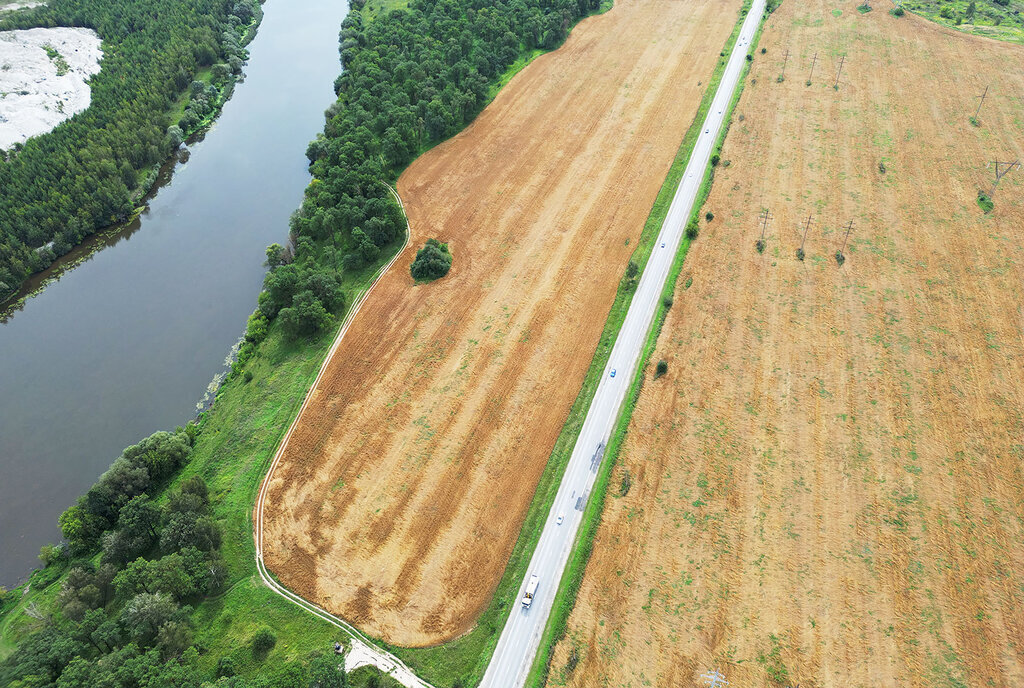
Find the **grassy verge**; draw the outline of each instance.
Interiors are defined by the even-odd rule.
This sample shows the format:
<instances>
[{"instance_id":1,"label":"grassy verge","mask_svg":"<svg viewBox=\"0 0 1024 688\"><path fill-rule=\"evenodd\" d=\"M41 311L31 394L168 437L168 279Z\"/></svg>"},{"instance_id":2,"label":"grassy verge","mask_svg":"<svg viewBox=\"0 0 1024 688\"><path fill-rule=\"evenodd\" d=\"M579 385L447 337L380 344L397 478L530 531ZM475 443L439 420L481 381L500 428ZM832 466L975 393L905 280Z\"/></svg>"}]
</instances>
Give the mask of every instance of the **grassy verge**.
<instances>
[{"instance_id":1,"label":"grassy verge","mask_svg":"<svg viewBox=\"0 0 1024 688\"><path fill-rule=\"evenodd\" d=\"M646 370L660 334L691 241L684 236L663 289L652 326L643 347L637 372L631 382L623 408L617 420L589 502L584 511L583 520L559 586L552 612L542 636L538 652L526 682L526 686L542 686L547 683L554 646L564 637L569 617L575 603L593 547L594 538L601 521L610 476L627 433L630 420L646 376ZM722 51L725 55L719 62L694 121L683 140L673 165L648 218L645 233L653 227L656 233L663 223L694 146L723 74L725 65L735 43L749 6L749 1L744 6L735 28ZM714 151L719 152L726 137L733 112L741 94L751 66L748 62L744 67L725 115L725 125L719 135ZM715 168L709 163L695 201L690 220L698 219L711 188ZM751 52L757 46L761 31L760 26L751 43Z\"/></svg>"}]
</instances>

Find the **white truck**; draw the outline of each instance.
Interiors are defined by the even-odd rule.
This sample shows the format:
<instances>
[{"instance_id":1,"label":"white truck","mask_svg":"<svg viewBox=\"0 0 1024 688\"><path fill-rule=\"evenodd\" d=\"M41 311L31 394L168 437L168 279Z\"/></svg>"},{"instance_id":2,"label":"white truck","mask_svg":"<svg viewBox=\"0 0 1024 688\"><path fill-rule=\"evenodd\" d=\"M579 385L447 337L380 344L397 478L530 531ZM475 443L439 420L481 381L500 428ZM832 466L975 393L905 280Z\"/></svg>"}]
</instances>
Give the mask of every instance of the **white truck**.
<instances>
[{"instance_id":1,"label":"white truck","mask_svg":"<svg viewBox=\"0 0 1024 688\"><path fill-rule=\"evenodd\" d=\"M538 575L531 575L522 600L522 604L524 608L529 608L532 602L538 585L539 579Z\"/></svg>"}]
</instances>

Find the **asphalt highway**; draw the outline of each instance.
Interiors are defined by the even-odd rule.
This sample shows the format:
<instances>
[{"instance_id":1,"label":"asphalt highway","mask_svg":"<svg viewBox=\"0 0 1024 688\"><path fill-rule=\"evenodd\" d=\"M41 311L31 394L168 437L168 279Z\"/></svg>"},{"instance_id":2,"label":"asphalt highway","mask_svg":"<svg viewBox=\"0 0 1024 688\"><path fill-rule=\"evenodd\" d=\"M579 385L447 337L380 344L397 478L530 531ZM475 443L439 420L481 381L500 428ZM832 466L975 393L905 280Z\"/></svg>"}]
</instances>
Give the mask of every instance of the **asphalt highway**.
<instances>
[{"instance_id":1,"label":"asphalt highway","mask_svg":"<svg viewBox=\"0 0 1024 688\"><path fill-rule=\"evenodd\" d=\"M553 605L556 592L582 519L583 510L597 475L603 453L637 366L674 258L678 250L702 180L724 120L724 114L735 91L753 37L765 10L766 0L754 0L727 63L721 81L652 253L644 270L578 438L544 528L513 607L481 684L481 688L518 688L523 685L532 664ZM539 575L539 584L531 605L526 609L520 603L530 576Z\"/></svg>"}]
</instances>

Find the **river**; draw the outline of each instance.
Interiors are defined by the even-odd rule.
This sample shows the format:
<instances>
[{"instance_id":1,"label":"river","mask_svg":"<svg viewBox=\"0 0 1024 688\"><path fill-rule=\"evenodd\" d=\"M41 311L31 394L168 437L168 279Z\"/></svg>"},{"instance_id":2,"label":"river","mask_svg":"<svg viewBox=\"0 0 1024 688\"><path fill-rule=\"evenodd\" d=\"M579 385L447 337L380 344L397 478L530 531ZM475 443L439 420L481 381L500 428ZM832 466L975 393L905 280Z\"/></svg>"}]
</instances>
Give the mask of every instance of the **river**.
<instances>
[{"instance_id":1,"label":"river","mask_svg":"<svg viewBox=\"0 0 1024 688\"><path fill-rule=\"evenodd\" d=\"M250 51L244 79L205 138L192 146L187 162L176 164L136 225L102 242L106 246L29 299L0 328L0 584L13 585L37 565L40 546L60 539L56 519L113 462L123 448L160 429L171 429L191 419L212 378L225 369L225 358L242 333L263 281L266 245L287 240L287 222L309 180L305 147L323 127L323 111L334 101L333 82L340 70L337 35L347 7L343 0L267 0L264 18Z\"/></svg>"}]
</instances>

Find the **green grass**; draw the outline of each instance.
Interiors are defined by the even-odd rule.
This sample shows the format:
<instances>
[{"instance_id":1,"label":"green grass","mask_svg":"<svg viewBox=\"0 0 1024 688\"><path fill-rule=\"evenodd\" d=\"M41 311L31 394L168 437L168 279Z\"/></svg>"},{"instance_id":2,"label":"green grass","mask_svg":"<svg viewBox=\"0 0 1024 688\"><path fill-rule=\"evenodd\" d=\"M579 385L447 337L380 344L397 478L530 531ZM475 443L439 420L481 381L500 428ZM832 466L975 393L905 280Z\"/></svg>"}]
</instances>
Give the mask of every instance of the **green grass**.
<instances>
[{"instance_id":1,"label":"green grass","mask_svg":"<svg viewBox=\"0 0 1024 688\"><path fill-rule=\"evenodd\" d=\"M409 0L367 0L361 11L364 21L371 21L377 17L387 13L393 10L403 10L407 8L409 4Z\"/></svg>"},{"instance_id":2,"label":"green grass","mask_svg":"<svg viewBox=\"0 0 1024 688\"><path fill-rule=\"evenodd\" d=\"M560 582L552 612L544 631L538 652L526 682L526 686L543 686L547 682L553 650L565 634L569 617L574 606L592 550L594 538L600 524L610 476L627 433L630 419L644 382L649 363L675 291L675 285L684 263L691 241L684 236L674 261L657 307L654 322L643 347L637 373L632 380L607 448L606 457L596 480L590 501L584 511L582 524ZM653 227L660 229L685 168L723 74L727 57L720 60L697 114L681 145L676 158L649 216L644 232ZM725 116L726 125L720 133L714 150L719 151L728 132L728 124L741 94L750 65L747 61ZM699 219L713 181L714 167L709 163L691 213L691 219ZM728 57L734 45L746 13L743 11L723 51ZM763 21L751 42L751 52L757 47L763 25ZM744 11L750 6L745 2Z\"/></svg>"},{"instance_id":3,"label":"green grass","mask_svg":"<svg viewBox=\"0 0 1024 688\"><path fill-rule=\"evenodd\" d=\"M911 0L900 5L904 10L917 14L931 21L965 32L1011 42L1024 43L1024 4L1019 0L1009 0L1008 5L1002 6L992 0L975 0L976 9L973 19L968 19L966 15L971 0Z\"/></svg>"}]
</instances>

